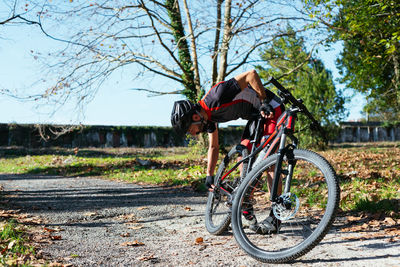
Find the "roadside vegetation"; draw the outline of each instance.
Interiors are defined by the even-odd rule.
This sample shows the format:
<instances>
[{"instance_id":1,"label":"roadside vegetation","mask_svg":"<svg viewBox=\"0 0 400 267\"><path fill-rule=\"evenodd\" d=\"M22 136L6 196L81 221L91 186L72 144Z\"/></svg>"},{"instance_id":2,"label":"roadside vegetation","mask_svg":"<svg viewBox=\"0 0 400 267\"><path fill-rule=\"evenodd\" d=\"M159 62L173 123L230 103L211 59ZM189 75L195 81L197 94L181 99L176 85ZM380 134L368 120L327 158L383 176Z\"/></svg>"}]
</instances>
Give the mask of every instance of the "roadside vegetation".
<instances>
[{"instance_id":1,"label":"roadside vegetation","mask_svg":"<svg viewBox=\"0 0 400 267\"><path fill-rule=\"evenodd\" d=\"M191 186L197 190L203 190L203 180L206 169L206 154L201 154L190 148L150 148L146 149L130 148L114 148L102 149L98 148L78 149L39 149L1 148L0 153L0 173L51 175L76 176L100 176L107 179L122 180L129 182L174 186ZM372 211L383 210L389 213L399 211L400 187L400 143L372 143L353 146L338 146L319 152L332 164L340 178L341 182L342 198L340 207L344 211Z\"/></svg>"},{"instance_id":2,"label":"roadside vegetation","mask_svg":"<svg viewBox=\"0 0 400 267\"><path fill-rule=\"evenodd\" d=\"M50 148L46 149L29 149L14 147L0 148L0 174L86 176L98 176L106 179L121 180L129 182L173 186L184 186L191 187L195 190L204 190L203 179L206 168L206 154L194 148L151 148L147 149L129 148L113 148L101 149L97 148L79 149ZM400 143L371 143L347 146L336 146L324 151L319 151L334 167L340 179L341 193L340 209L347 217L350 226L341 231L363 231L372 227L392 227L400 223ZM30 229L21 218L5 207L7 200L0 198L1 202L0 210L2 214L0 222L0 248L1 252L0 265L7 265L30 266L36 259L35 250L31 240ZM312 190L309 198L314 198ZM397 230L393 233L398 234Z\"/></svg>"},{"instance_id":3,"label":"roadside vegetation","mask_svg":"<svg viewBox=\"0 0 400 267\"><path fill-rule=\"evenodd\" d=\"M25 228L25 226L21 225L15 220L9 220L0 222L0 251L1 249L0 265L5 266L30 266L23 264L19 264L19 262L26 262L34 252L34 247L28 244L28 240Z\"/></svg>"}]
</instances>

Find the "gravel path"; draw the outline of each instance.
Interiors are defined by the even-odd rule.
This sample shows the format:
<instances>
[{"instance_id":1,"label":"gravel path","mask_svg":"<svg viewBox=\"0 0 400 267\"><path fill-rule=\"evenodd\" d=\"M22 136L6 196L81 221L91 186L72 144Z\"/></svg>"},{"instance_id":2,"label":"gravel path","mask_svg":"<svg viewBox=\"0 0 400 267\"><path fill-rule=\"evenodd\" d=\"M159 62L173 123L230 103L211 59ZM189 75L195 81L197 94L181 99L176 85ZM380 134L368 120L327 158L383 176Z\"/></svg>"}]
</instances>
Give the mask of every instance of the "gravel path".
<instances>
[{"instance_id":1,"label":"gravel path","mask_svg":"<svg viewBox=\"0 0 400 267\"><path fill-rule=\"evenodd\" d=\"M77 178L54 176L14 175L0 175L0 184L4 186L4 191L12 206L21 208L23 212L43 218L46 222L45 228L58 230L51 235L61 238L43 249L44 255L48 258L77 266L266 266L248 256L237 246L231 233L221 236L212 236L205 231L203 213L205 209L206 193L198 193L183 189L152 186L145 186L93 178ZM389 238L383 235L379 237L367 238L359 233L340 232L344 219L339 217L334 228L316 248L292 264L274 265L282 266L400 266L400 241L389 242Z\"/></svg>"}]
</instances>

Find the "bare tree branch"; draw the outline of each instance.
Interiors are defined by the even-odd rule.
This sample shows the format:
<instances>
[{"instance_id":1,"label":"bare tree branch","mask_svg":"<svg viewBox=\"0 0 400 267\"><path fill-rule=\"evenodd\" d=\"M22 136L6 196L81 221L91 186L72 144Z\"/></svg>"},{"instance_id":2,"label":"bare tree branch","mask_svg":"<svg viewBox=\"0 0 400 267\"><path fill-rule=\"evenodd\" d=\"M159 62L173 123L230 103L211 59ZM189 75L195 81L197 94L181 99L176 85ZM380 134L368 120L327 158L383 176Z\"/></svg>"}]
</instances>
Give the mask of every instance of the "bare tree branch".
<instances>
[{"instance_id":1,"label":"bare tree branch","mask_svg":"<svg viewBox=\"0 0 400 267\"><path fill-rule=\"evenodd\" d=\"M131 90L140 91L142 91L150 93L149 97L150 96L156 96L167 95L171 95L182 94L182 91L184 90L179 90L168 92L162 92L148 89L142 88L131 88Z\"/></svg>"}]
</instances>

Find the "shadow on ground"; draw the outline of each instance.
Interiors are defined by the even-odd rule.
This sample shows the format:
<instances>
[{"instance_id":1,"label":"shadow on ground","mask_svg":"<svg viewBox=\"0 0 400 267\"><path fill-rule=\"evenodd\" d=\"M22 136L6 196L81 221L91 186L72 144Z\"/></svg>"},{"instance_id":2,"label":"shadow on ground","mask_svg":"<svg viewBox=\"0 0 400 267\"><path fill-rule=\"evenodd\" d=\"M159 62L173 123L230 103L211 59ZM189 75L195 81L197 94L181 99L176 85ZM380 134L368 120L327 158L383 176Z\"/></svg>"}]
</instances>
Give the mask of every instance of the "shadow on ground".
<instances>
[{"instance_id":1,"label":"shadow on ground","mask_svg":"<svg viewBox=\"0 0 400 267\"><path fill-rule=\"evenodd\" d=\"M80 211L99 209L148 206L147 207L173 204L178 205L187 205L204 203L207 194L195 192L186 187L175 187L138 185L125 183L119 183L102 179L74 177L30 175L0 175L0 184L9 184L4 189L3 194L3 198L10 200L11 204L31 213L51 212ZM19 185L23 183L24 187Z\"/></svg>"}]
</instances>

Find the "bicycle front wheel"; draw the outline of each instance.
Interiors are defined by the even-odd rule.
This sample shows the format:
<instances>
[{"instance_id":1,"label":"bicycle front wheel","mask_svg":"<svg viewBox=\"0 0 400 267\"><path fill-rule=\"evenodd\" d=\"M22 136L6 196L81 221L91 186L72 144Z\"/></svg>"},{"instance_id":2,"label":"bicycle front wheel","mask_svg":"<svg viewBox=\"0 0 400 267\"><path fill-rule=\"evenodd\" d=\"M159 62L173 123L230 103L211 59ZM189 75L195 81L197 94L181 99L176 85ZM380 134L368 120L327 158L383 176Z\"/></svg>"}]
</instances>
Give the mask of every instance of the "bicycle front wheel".
<instances>
[{"instance_id":1,"label":"bicycle front wheel","mask_svg":"<svg viewBox=\"0 0 400 267\"><path fill-rule=\"evenodd\" d=\"M271 203L268 186L267 177L273 175L278 155L273 155L254 167L238 189L234 201L232 211L232 226L234 235L240 247L246 251L249 255L262 262L281 263L290 261L305 254L318 244L327 233L334 220L340 197L340 190L334 170L324 158L316 153L306 150L295 149L293 152L295 165L291 182L290 192L284 193L280 196L278 203ZM266 236L256 233L246 226L246 220L243 215L244 211L249 210L250 207L259 224L272 213L281 220L277 232ZM290 172L289 163L286 156L282 163L282 171L281 180L284 185L287 176Z\"/></svg>"},{"instance_id":2,"label":"bicycle front wheel","mask_svg":"<svg viewBox=\"0 0 400 267\"><path fill-rule=\"evenodd\" d=\"M226 231L230 224L231 220L231 216L232 200L227 195L222 193L221 190L225 190L231 194L235 191L243 179L247 169L247 162L242 162L242 172L238 167L227 174L237 162L238 157L245 157L249 154L245 146L239 145L233 147L222 162L221 162L215 178L214 184L221 187L214 189L214 192L209 192L206 208L205 217L205 223L207 231L215 235L219 235Z\"/></svg>"}]
</instances>

